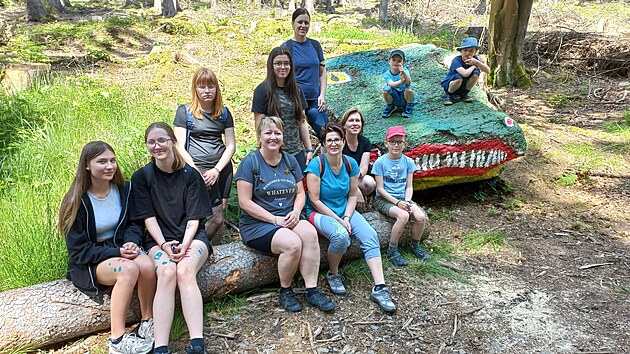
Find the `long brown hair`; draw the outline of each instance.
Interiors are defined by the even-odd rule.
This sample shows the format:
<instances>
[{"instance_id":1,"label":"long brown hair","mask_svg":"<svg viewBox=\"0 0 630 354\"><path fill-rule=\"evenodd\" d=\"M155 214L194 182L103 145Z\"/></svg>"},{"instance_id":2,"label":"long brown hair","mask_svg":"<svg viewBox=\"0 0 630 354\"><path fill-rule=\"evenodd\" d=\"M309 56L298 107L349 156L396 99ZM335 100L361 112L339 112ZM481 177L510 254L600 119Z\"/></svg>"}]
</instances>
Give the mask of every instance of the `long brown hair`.
<instances>
[{"instance_id":1,"label":"long brown hair","mask_svg":"<svg viewBox=\"0 0 630 354\"><path fill-rule=\"evenodd\" d=\"M218 80L215 74L210 68L200 67L194 74L192 79L191 92L192 92L191 101L189 108L193 116L197 119L201 120L203 119L200 102L197 92L197 86L201 85L208 86L212 85L216 87L213 111L211 117L215 121L223 112L224 107L223 105L222 96Z\"/></svg>"},{"instance_id":2,"label":"long brown hair","mask_svg":"<svg viewBox=\"0 0 630 354\"><path fill-rule=\"evenodd\" d=\"M363 129L366 123L366 122L362 113L358 108L349 108L343 115L342 120L340 124L344 129L345 131L345 125L350 116L354 113L358 113L359 114L362 125L361 124L361 129L358 135L361 136L363 135Z\"/></svg>"},{"instance_id":3,"label":"long brown hair","mask_svg":"<svg viewBox=\"0 0 630 354\"><path fill-rule=\"evenodd\" d=\"M265 81L264 81L267 104L267 115L272 116L282 117L279 100L276 93L279 89L274 72L273 59L280 55L287 55L290 63L289 73L285 81L285 90L289 99L293 102L294 116L297 123L301 123L305 118L302 112L304 108L302 105L300 98L300 91L295 77L291 53L285 47L277 47L272 49L268 57L267 66L267 75Z\"/></svg>"},{"instance_id":4,"label":"long brown hair","mask_svg":"<svg viewBox=\"0 0 630 354\"><path fill-rule=\"evenodd\" d=\"M173 145L172 150L174 155L174 159L172 167L173 171L177 171L185 167L185 160L175 147L177 144L177 140L173 131L169 124L164 122L154 122L149 125L145 131L144 138L146 143L148 135L152 130L157 129L163 129L171 140ZM155 163L155 159L152 155L151 161Z\"/></svg>"},{"instance_id":5,"label":"long brown hair","mask_svg":"<svg viewBox=\"0 0 630 354\"><path fill-rule=\"evenodd\" d=\"M102 141L93 141L85 145L81 152L75 177L68 191L62 200L60 207L58 218L58 228L63 237L67 237L66 236L76 219L78 211L81 205L81 199L92 185L91 174L87 169L91 161L106 151L110 151L115 154L113 148L108 144ZM121 187L124 183L124 178L119 166L118 167L111 182Z\"/></svg>"}]
</instances>

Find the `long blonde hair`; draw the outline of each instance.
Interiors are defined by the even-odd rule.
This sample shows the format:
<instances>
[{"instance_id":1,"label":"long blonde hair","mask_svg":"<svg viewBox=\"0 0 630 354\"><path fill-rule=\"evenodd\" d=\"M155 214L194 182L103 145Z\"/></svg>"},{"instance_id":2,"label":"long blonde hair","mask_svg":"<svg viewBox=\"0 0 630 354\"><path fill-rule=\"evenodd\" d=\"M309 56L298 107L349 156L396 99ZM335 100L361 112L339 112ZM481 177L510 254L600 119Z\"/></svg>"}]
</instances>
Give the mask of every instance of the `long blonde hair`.
<instances>
[{"instance_id":1,"label":"long blonde hair","mask_svg":"<svg viewBox=\"0 0 630 354\"><path fill-rule=\"evenodd\" d=\"M172 167L173 171L177 171L184 168L186 162L182 156L179 152L175 147L177 144L178 140L177 140L173 130L168 123L162 122L154 122L149 125L145 131L144 140L147 141L148 135L152 130L157 129L163 129L171 140L173 145L172 151L174 155L174 159ZM155 163L155 158L151 156L151 161Z\"/></svg>"},{"instance_id":2,"label":"long blonde hair","mask_svg":"<svg viewBox=\"0 0 630 354\"><path fill-rule=\"evenodd\" d=\"M60 207L58 218L58 228L63 237L65 237L74 223L76 219L78 211L81 205L81 200L84 194L88 191L92 184L91 174L88 169L90 161L97 157L106 151L110 151L115 154L113 148L108 144L102 141L93 141L85 145L81 152L75 177L68 191L62 200ZM124 183L124 176L118 166L111 182L121 187Z\"/></svg>"},{"instance_id":3,"label":"long blonde hair","mask_svg":"<svg viewBox=\"0 0 630 354\"><path fill-rule=\"evenodd\" d=\"M208 68L202 67L197 69L193 76L191 88L192 93L191 100L189 107L190 111L195 118L201 120L203 119L200 101L197 92L197 86L202 85L208 86L212 85L216 87L213 111L211 117L215 121L223 112L224 107L223 105L222 96L218 80L214 72Z\"/></svg>"}]
</instances>

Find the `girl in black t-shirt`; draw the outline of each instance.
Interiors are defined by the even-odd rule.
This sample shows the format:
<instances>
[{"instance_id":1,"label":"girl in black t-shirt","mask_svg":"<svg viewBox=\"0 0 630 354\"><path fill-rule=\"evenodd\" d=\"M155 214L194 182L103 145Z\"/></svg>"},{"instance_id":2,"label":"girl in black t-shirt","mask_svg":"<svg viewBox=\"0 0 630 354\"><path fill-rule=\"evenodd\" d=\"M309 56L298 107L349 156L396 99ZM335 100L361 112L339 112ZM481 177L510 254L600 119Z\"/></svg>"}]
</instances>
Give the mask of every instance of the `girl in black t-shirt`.
<instances>
[{"instance_id":1,"label":"girl in black t-shirt","mask_svg":"<svg viewBox=\"0 0 630 354\"><path fill-rule=\"evenodd\" d=\"M358 108L352 108L344 113L341 123L345 130L346 142L343 150L343 154L353 157L359 165L360 169L359 180L359 192L357 195L357 208L360 212L365 210L365 198L374 191L376 187L376 183L373 177L369 175L371 144L368 138L363 135L363 127L365 124L365 120Z\"/></svg>"},{"instance_id":2,"label":"girl in black t-shirt","mask_svg":"<svg viewBox=\"0 0 630 354\"><path fill-rule=\"evenodd\" d=\"M191 340L190 344L185 348L187 353L204 352L203 327L203 305L202 296L196 280L197 273L205 262L211 251L201 220L211 214L210 200L202 178L198 171L188 165L174 147L177 141L173 131L167 123L157 122L152 124L145 130L145 139L151 158L151 162L134 173L132 180L135 186L131 211L131 220L143 220L150 236L146 242L149 255L153 260L157 276L157 289L154 301L154 311L155 353L169 353L168 346L170 329L173 318L175 303L175 290L178 286L184 315Z\"/></svg>"}]
</instances>

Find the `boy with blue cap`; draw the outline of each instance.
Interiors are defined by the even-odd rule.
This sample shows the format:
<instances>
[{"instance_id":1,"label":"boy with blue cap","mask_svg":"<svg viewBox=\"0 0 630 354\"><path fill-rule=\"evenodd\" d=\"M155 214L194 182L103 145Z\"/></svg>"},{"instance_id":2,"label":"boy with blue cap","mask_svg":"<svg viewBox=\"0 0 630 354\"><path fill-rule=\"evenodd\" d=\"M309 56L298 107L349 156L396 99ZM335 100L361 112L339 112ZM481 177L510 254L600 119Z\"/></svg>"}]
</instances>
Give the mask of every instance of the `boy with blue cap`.
<instances>
[{"instance_id":1,"label":"boy with blue cap","mask_svg":"<svg viewBox=\"0 0 630 354\"><path fill-rule=\"evenodd\" d=\"M382 117L388 117L399 107L404 109L402 113L402 117L411 117L413 109L414 92L411 85L411 78L408 73L403 68L405 60L405 53L399 49L391 51L388 61L390 68L383 76L386 84L383 88L382 93L384 99L387 104L382 114Z\"/></svg>"},{"instance_id":2,"label":"boy with blue cap","mask_svg":"<svg viewBox=\"0 0 630 354\"><path fill-rule=\"evenodd\" d=\"M443 103L445 105L452 105L457 99L457 95L463 102L472 102L473 98L469 96L469 92L477 82L481 71L485 72L486 74L490 72L490 68L485 64L481 60L477 55L478 49L478 44L477 39L473 37L463 39L460 47L455 48L462 54L453 58L448 72L442 81L441 85L445 92Z\"/></svg>"}]
</instances>

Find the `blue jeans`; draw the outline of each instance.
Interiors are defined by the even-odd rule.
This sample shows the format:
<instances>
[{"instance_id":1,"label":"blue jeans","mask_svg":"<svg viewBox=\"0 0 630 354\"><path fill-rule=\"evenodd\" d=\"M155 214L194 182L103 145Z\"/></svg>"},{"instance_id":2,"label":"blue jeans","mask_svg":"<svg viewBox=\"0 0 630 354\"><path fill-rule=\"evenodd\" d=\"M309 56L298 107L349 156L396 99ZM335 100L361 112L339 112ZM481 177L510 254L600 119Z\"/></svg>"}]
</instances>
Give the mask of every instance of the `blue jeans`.
<instances>
[{"instance_id":1,"label":"blue jeans","mask_svg":"<svg viewBox=\"0 0 630 354\"><path fill-rule=\"evenodd\" d=\"M321 140L320 134L323 126L329 122L328 117L328 112L326 108L323 112L318 112L318 103L317 99L313 100L307 100L307 104L308 106L305 111L309 124L313 129L318 139Z\"/></svg>"},{"instance_id":2,"label":"blue jeans","mask_svg":"<svg viewBox=\"0 0 630 354\"><path fill-rule=\"evenodd\" d=\"M314 212L310 215L309 219L320 234L327 238L330 242L328 251L334 254L344 254L351 243L347 230L333 217ZM366 260L381 256L380 249L380 243L376 232L360 213L355 211L350 219L351 232L351 236L358 239Z\"/></svg>"},{"instance_id":3,"label":"blue jeans","mask_svg":"<svg viewBox=\"0 0 630 354\"><path fill-rule=\"evenodd\" d=\"M294 154L293 156L295 157L302 172L306 169L306 158L304 150L300 150L300 151Z\"/></svg>"}]
</instances>

